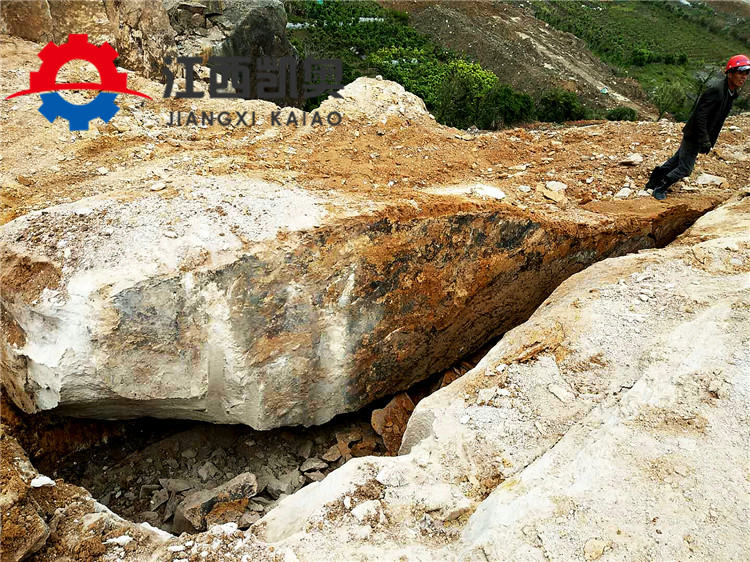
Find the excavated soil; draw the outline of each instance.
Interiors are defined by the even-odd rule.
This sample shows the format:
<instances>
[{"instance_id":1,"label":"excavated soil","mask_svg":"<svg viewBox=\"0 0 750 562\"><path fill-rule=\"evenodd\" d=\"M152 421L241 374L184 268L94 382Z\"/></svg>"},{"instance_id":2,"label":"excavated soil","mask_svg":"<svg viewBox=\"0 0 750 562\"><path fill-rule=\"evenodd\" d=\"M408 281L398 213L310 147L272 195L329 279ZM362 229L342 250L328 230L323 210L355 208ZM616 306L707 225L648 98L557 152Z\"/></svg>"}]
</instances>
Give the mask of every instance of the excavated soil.
<instances>
[{"instance_id":1,"label":"excavated soil","mask_svg":"<svg viewBox=\"0 0 750 562\"><path fill-rule=\"evenodd\" d=\"M156 103L128 96L120 104L121 110L108 125L97 120L90 131L71 133L62 119L50 125L36 113L40 101L34 96L15 98L0 105L3 155L0 165L3 188L0 198L0 219L2 223L33 210L97 195L109 195L127 200L150 194L149 187L159 180L167 184L161 195L170 197L170 183L183 169L203 175L238 174L279 182L301 180L305 188L353 195L363 201L375 199L382 201L412 199L417 204L445 205L445 212L455 212L468 202L433 195L428 188L453 184L490 183L505 192L504 206L554 215L561 208L611 199L623 186L633 189L630 201L618 201L611 209L617 213L620 203L639 215L659 212L666 205L647 197L634 197L652 167L662 162L678 147L681 124L662 122L597 122L578 127L536 126L475 135L440 125L408 108L377 116L372 109L346 99L342 123L335 127L271 126L269 114L276 107L266 102L238 102L234 100L163 100L160 85L133 77L135 87L152 95ZM700 158L693 178L703 171L728 178L728 188L702 188L697 192L680 191L665 204L672 206L691 199L723 199L748 176L749 163L726 149L742 145L749 117L738 117L731 121L739 130L724 129L718 150ZM26 86L26 72L36 69L35 44L0 35L0 49L3 53L3 97ZM192 106L197 112L227 110L257 111L256 127L167 127L170 111L190 112ZM568 184L565 201L555 204L539 190L550 179ZM632 167L617 163L634 151L643 154L643 164ZM26 127L27 120L33 120L34 128ZM286 122L287 111L282 112L281 122ZM530 193L518 189L530 185Z\"/></svg>"},{"instance_id":2,"label":"excavated soil","mask_svg":"<svg viewBox=\"0 0 750 562\"><path fill-rule=\"evenodd\" d=\"M664 203L640 192L652 167L667 158L679 144L681 125L667 122L612 123L598 122L567 126L536 125L498 132L474 134L442 126L408 107L378 114L349 100L344 107L342 125L330 127L271 126L267 114L276 108L264 102L218 103L223 100L162 100L160 86L132 76L130 86L150 93L157 103L127 97L120 103L121 111L108 125L99 123L86 132L71 133L60 119L51 125L37 114L38 97L28 96L1 103L0 224L49 206L97 196L131 200L153 194L153 187L161 182L160 196L174 196L173 182L184 169L202 175L234 174L283 183L290 181L333 195L344 192L364 206L372 199L394 204L380 211L393 221L438 208L447 214L473 208L472 198L446 197L435 192L439 186L492 185L506 195L496 204L508 212L560 221L560 229L573 228L570 216L589 211L608 216L616 225L690 207L708 210L727 198L750 177L749 115L730 118L715 151L700 157L693 178L704 172L725 177L724 186L696 186L692 180L681 183ZM166 504L155 505L153 494L160 478L190 478L204 486L219 484L251 466L276 463L275 470L295 470L305 459L324 457L335 446L341 454L320 470L322 475L342 464L348 455L385 453L385 446L369 425L369 414L339 418L322 428L264 433L242 428L164 421L109 422L72 420L48 414L23 416L3 398L3 422L42 471L84 485L98 499L126 517L163 526ZM38 45L4 36L0 38L2 97L27 86L28 72L37 68ZM190 111L192 106L196 111L233 107L258 113L264 121L253 127L168 127L169 111ZM24 278L3 279L3 283L35 291L30 263ZM267 513L279 495L258 501L257 514ZM562 198L546 188L550 180L568 185ZM635 151L643 156L642 164L624 165L619 162ZM432 387L455 377L443 372ZM45 286L54 281L52 272L43 272ZM453 372L456 377L472 366L466 363ZM412 398L416 402L425 391L422 386Z\"/></svg>"}]
</instances>

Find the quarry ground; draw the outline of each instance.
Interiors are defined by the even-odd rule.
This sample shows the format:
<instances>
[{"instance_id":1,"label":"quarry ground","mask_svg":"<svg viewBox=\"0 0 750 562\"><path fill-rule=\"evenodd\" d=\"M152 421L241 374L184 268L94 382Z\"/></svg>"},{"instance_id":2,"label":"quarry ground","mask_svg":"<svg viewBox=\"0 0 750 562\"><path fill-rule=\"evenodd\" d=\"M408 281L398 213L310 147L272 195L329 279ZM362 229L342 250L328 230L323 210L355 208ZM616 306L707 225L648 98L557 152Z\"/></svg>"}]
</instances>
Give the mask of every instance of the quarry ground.
<instances>
[{"instance_id":1,"label":"quarry ground","mask_svg":"<svg viewBox=\"0 0 750 562\"><path fill-rule=\"evenodd\" d=\"M282 199L286 183L299 184L330 199L345 196L353 202L352 213L381 213L393 221L414 216L428 208L449 214L467 210L489 199L500 208L569 225L569 218L585 212L598 213L620 225L687 207L709 210L744 187L750 174L749 115L730 118L715 151L699 158L692 180L680 183L664 203L641 191L651 168L668 158L679 145L681 125L668 122L613 123L597 122L561 126L537 124L505 131L471 133L441 126L384 83L378 95L367 94L383 104L363 106L355 95L336 104L325 102L321 114L335 107L344 115L342 124L335 127L271 126L269 113L276 107L262 102L162 100L160 85L131 76L130 87L149 93L156 103L126 97L117 116L108 124L99 123L86 132L71 133L63 120L50 124L37 113L38 97L29 96L2 102L0 112L2 158L0 162L0 224L48 207L93 196L131 202L155 194L165 198L192 192L186 176L201 175L219 191L226 176L260 178L276 185ZM3 402L3 430L23 444L32 458L47 458L49 469L66 456L124 433L129 426L121 422L67 422L41 415L36 418L17 415ZM92 559L113 553L103 542L118 537L126 526L111 526L93 538L84 537L72 520L95 509L83 490L60 481L55 488L44 487L28 492L50 521L56 510L78 505L55 524L56 539L38 558L51 561L75 552L75 559ZM0 36L2 97L27 86L28 72L38 69L37 44ZM169 111L231 110L253 112L264 121L255 127L168 127ZM304 435L285 440L279 456L294 451L290 466L304 457L296 452L310 439L315 453L322 455L342 439ZM192 448L182 442L171 451L180 459L177 471L197 472L212 456L193 461L194 456L181 454ZM146 555L152 536L122 546L122 555L134 560ZM67 225L39 233L39 245L55 245L65 237ZM46 280L31 275L8 281L14 289L34 291ZM694 181L703 172L726 178L723 185L697 186ZM212 480L228 479L243 467L214 459L223 469ZM4 518L3 531L23 540L25 526ZM9 470L8 459L24 455L3 439L3 471ZM4 473L10 483L3 489L23 497L29 487ZM94 492L98 498L121 492L101 481ZM155 441L147 426L141 425L143 448ZM217 559L228 555L230 539L222 540ZM122 466L112 481L123 482L129 470ZM623 164L632 153L643 155L641 163ZM139 456L156 458L166 452L152 450ZM58 249L86 255L87 247ZM108 224L105 215L99 228L106 235ZM663 480L659 464L649 469ZM257 558L275 556L259 548ZM105 525L102 520L91 517L90 525ZM279 119L286 123L290 111L286 108ZM446 198L444 194L465 194L464 198ZM244 545L243 555L252 552L253 545ZM331 431L351 431L349 424ZM562 182L568 187L561 189L552 182ZM335 458L331 468L344 464Z\"/></svg>"},{"instance_id":2,"label":"quarry ground","mask_svg":"<svg viewBox=\"0 0 750 562\"><path fill-rule=\"evenodd\" d=\"M645 184L649 170L672 154L679 144L681 125L667 122L599 122L573 127L540 126L474 135L438 125L432 119L386 110L396 100L383 100L383 112L358 106L355 100L344 106L344 122L336 127L301 128L270 125L270 112L278 108L266 102L162 99L161 85L131 77L134 87L151 95L159 105L132 96L125 99L118 114L108 125L98 122L90 131L71 133L61 118L51 125L36 112L39 102L33 95L10 100L1 106L3 159L0 163L3 185L0 211L3 223L32 210L96 195L115 195L127 200L150 194L154 184L165 183L163 195L168 197L183 171L205 175L249 175L281 183L299 178L307 188L334 194L345 192L362 199L413 198L416 203L433 200L428 188L454 184L490 183L506 192L504 204L545 213L558 213L559 206L576 205L586 209L647 214L664 207L647 197L633 197L612 204L613 196L625 186L636 192ZM730 184L748 176L748 164L731 151L743 140L748 117L729 119L740 131L725 128L716 151L699 159L693 178L704 172L726 177ZM35 44L7 37L0 38L4 59L2 74L4 96L26 87L28 73L37 67ZM197 111L256 111L258 127L167 127L170 111L190 112L192 106ZM536 189L551 180L567 183L566 202L555 204ZM679 192L667 204L729 192L721 189L704 188L696 192ZM635 151L643 155L643 163L631 168L617 162ZM529 194L517 189L524 184L533 188ZM286 122L288 113L282 112L281 122Z\"/></svg>"}]
</instances>

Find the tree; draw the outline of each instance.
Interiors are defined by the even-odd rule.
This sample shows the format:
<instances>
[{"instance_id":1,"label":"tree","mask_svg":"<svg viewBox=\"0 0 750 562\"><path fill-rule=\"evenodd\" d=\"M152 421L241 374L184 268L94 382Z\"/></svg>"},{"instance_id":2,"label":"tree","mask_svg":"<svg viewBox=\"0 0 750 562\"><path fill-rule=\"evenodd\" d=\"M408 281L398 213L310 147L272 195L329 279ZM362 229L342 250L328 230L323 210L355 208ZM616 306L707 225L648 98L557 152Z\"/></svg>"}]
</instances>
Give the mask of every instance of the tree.
<instances>
[{"instance_id":1,"label":"tree","mask_svg":"<svg viewBox=\"0 0 750 562\"><path fill-rule=\"evenodd\" d=\"M684 94L675 86L669 83L665 83L657 87L651 94L651 100L658 110L658 114L657 121L661 119L667 112L674 113L681 108L684 102Z\"/></svg>"}]
</instances>

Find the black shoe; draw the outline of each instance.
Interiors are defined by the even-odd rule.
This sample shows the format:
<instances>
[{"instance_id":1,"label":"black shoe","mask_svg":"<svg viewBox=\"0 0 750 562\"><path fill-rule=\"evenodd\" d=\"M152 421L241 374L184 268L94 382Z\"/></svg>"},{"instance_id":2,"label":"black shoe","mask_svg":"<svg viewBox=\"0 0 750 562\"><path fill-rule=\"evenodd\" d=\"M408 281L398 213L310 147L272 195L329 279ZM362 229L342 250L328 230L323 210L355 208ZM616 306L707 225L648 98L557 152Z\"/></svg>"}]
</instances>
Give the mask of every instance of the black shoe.
<instances>
[{"instance_id":1,"label":"black shoe","mask_svg":"<svg viewBox=\"0 0 750 562\"><path fill-rule=\"evenodd\" d=\"M666 199L666 188L659 188L661 189L657 189L653 190L652 196L656 199L658 200L662 200Z\"/></svg>"},{"instance_id":2,"label":"black shoe","mask_svg":"<svg viewBox=\"0 0 750 562\"><path fill-rule=\"evenodd\" d=\"M655 168L651 173L648 181L644 188L645 189L654 189L663 179L666 174L659 170L659 168Z\"/></svg>"}]
</instances>

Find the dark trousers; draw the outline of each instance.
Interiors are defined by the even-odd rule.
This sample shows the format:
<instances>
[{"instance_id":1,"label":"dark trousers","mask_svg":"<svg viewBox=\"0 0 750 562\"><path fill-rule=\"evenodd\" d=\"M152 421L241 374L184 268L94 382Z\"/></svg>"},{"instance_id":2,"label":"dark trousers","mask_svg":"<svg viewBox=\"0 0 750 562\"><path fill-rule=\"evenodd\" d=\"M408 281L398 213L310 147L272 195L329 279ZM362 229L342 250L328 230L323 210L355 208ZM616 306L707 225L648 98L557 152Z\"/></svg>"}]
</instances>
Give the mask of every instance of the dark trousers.
<instances>
[{"instance_id":1,"label":"dark trousers","mask_svg":"<svg viewBox=\"0 0 750 562\"><path fill-rule=\"evenodd\" d=\"M683 138L683 139L676 153L660 166L657 166L652 172L651 179L660 183L663 181L663 187L668 187L683 178L688 176L692 173L696 160L698 152L698 147L693 143Z\"/></svg>"}]
</instances>

